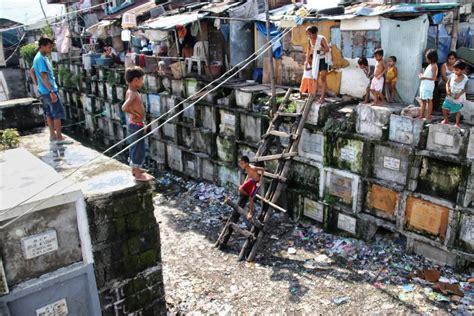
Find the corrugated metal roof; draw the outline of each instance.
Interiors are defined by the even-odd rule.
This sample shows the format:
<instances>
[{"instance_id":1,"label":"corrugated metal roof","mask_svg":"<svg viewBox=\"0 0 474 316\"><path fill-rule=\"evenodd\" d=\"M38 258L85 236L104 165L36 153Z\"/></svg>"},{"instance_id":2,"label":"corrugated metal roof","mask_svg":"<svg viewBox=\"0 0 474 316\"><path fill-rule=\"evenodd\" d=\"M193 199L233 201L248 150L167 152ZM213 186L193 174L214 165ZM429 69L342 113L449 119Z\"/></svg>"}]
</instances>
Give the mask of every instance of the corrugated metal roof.
<instances>
[{"instance_id":1,"label":"corrugated metal roof","mask_svg":"<svg viewBox=\"0 0 474 316\"><path fill-rule=\"evenodd\" d=\"M226 12L227 10L239 5L244 1L236 1L230 0L232 1L227 1L220 3L211 3L201 8L200 11L213 13L216 14L220 14Z\"/></svg>"},{"instance_id":2,"label":"corrugated metal roof","mask_svg":"<svg viewBox=\"0 0 474 316\"><path fill-rule=\"evenodd\" d=\"M149 20L142 25L141 28L149 29L166 30L174 29L177 25L186 25L198 21L204 17L207 13L190 13L186 14L179 14L168 16L162 16L158 18Z\"/></svg>"},{"instance_id":3,"label":"corrugated metal roof","mask_svg":"<svg viewBox=\"0 0 474 316\"><path fill-rule=\"evenodd\" d=\"M155 1L153 0L136 0L136 1L133 5L129 6L118 12L110 15L105 16L103 19L105 20L109 20L121 18L124 13L133 13L138 16L139 16L146 13L150 11L154 8L156 7Z\"/></svg>"}]
</instances>

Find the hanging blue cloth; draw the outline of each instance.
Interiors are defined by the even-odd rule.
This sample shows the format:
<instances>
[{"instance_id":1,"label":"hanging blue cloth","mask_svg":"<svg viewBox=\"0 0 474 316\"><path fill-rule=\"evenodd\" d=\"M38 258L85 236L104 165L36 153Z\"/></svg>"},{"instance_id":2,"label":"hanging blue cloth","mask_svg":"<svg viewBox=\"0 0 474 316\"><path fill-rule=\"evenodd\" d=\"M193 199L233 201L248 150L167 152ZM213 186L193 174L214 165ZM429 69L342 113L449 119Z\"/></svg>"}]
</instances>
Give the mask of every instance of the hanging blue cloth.
<instances>
[{"instance_id":1,"label":"hanging blue cloth","mask_svg":"<svg viewBox=\"0 0 474 316\"><path fill-rule=\"evenodd\" d=\"M273 43L272 45L272 49L274 58L279 59L282 57L283 53L283 48L282 44L281 39L274 41L275 40L273 39L281 34L277 27L273 24L270 24L270 35ZM259 32L266 38L267 34L266 23L262 22L256 22L256 25Z\"/></svg>"}]
</instances>

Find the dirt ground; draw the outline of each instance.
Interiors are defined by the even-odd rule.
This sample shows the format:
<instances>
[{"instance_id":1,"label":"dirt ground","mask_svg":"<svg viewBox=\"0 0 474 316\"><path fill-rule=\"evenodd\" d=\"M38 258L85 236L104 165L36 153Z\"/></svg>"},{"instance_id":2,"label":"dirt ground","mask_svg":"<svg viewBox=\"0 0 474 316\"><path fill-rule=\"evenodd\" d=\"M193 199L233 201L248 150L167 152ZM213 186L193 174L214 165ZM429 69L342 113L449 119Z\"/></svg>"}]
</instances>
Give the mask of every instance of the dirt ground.
<instances>
[{"instance_id":1,"label":"dirt ground","mask_svg":"<svg viewBox=\"0 0 474 316\"><path fill-rule=\"evenodd\" d=\"M430 284L423 280L414 281L407 278L414 270L435 266L421 258L405 254L390 235L377 243L371 244L327 234L315 226L290 223L284 223L278 218L274 219L271 238L267 238L255 263L239 262L238 255L243 238L233 235L225 252L213 247L225 219L232 211L218 200L227 193L221 189L210 186L203 186L174 179L166 179L155 199L156 210L155 214L160 224L164 280L169 314L241 314L245 315L266 313L305 314L401 314L426 313L470 315L473 310L472 302L453 303L461 298L446 296L434 296L430 289ZM357 251L333 253L342 240L357 245ZM456 275L451 271L441 269L443 275L449 278L465 279L467 275Z\"/></svg>"}]
</instances>

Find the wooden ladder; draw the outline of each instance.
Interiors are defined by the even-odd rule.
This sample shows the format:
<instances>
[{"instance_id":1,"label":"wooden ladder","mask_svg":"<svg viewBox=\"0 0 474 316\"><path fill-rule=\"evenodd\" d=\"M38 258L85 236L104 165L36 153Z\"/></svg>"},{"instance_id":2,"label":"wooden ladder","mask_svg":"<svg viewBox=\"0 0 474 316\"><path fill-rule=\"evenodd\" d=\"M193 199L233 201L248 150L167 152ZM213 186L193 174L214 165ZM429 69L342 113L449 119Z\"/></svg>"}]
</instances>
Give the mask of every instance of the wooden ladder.
<instances>
[{"instance_id":1,"label":"wooden ladder","mask_svg":"<svg viewBox=\"0 0 474 316\"><path fill-rule=\"evenodd\" d=\"M255 218L249 221L251 225L251 230L242 229L237 223L241 216L246 217L247 212L244 208L246 200L242 198L238 205L227 198L225 202L234 209L226 224L221 232L215 246L221 249L225 248L229 239L233 232L243 235L246 239L239 256L239 260L253 261L268 229L267 226L275 209L281 212L286 212L286 210L277 204L281 194L286 187L286 182L292 159L298 152L298 146L306 119L311 109L313 97L308 97L303 107L299 113L286 113L283 110L289 99L292 89L289 89L286 94L284 100L275 114L266 133L262 137L261 143L255 157L251 162L260 162L265 161L278 160L278 164L274 173L265 172L264 177L270 181L266 187L265 194L255 196L261 201L262 207L260 214ZM288 145L283 150L281 145L276 146L281 153L268 154L273 144L277 144L276 140L280 138L288 138ZM288 118L292 123L290 132L286 133L278 130L284 118Z\"/></svg>"}]
</instances>

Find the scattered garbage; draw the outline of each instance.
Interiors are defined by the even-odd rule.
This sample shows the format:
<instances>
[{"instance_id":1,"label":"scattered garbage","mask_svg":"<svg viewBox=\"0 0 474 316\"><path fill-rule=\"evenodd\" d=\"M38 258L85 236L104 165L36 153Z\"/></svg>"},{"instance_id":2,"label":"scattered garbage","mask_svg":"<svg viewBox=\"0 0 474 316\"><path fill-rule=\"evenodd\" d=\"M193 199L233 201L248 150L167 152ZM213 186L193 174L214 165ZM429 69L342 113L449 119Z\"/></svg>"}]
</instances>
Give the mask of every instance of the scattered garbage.
<instances>
[{"instance_id":1,"label":"scattered garbage","mask_svg":"<svg viewBox=\"0 0 474 316\"><path fill-rule=\"evenodd\" d=\"M154 199L159 220L168 224L160 224L167 235L162 236L164 271L171 311L187 312L200 311L206 314L234 310L239 307L257 312L266 311L260 303L243 303L245 299L267 294L266 303L276 305L281 304L282 291L307 313L314 311L313 302L331 312L331 306L337 305L346 312L353 306L357 306L365 295L380 296L381 300L374 300L372 307L386 311L392 310L411 312L410 306L416 305L422 313L436 313L441 308L461 314L472 314L474 310L474 272L459 273L446 266L439 266L423 257L405 252L407 242L396 234L377 234L371 242L326 233L321 227L305 223L284 223L276 216L261 253L257 254L256 263L240 263L237 259L244 237L234 235L229 244L230 252L222 252L208 245L213 244L232 209L223 203L225 196L237 200L236 193L206 182L188 181L166 173L156 181L160 191ZM244 219L238 223L241 228L250 228ZM168 213L161 215L161 209L166 209Z\"/></svg>"}]
</instances>

